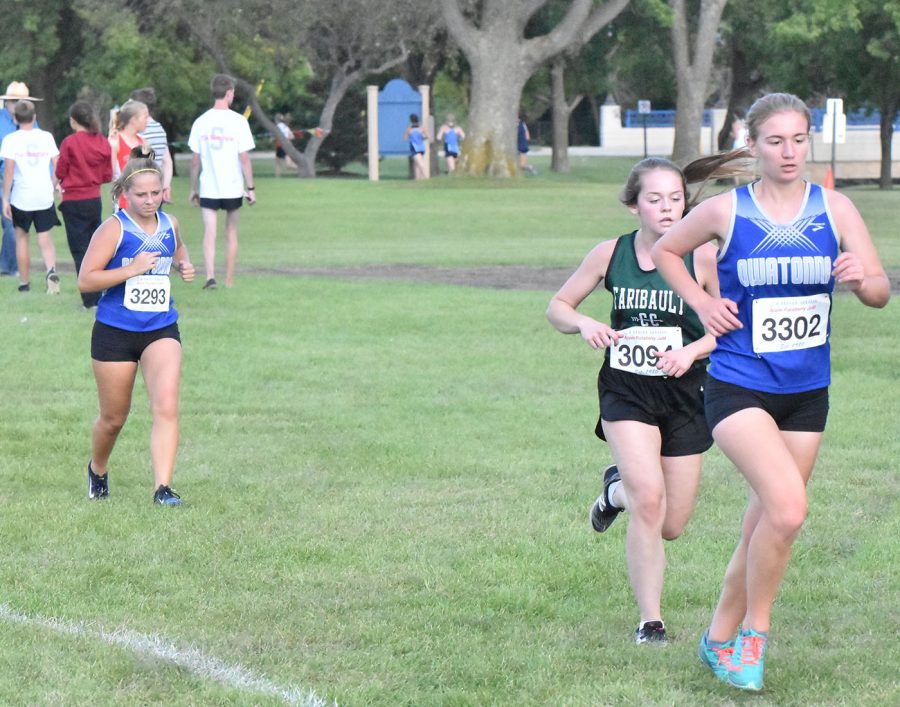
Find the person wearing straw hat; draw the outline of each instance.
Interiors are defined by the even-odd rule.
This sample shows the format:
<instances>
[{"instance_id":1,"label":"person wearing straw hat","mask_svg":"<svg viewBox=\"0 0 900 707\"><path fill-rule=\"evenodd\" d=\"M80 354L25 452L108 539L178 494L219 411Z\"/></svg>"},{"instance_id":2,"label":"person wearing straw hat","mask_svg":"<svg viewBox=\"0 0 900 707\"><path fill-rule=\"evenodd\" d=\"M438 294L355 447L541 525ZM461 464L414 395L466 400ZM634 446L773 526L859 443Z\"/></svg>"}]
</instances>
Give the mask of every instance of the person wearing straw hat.
<instances>
[{"instance_id":1,"label":"person wearing straw hat","mask_svg":"<svg viewBox=\"0 0 900 707\"><path fill-rule=\"evenodd\" d=\"M22 82L14 81L8 85L5 93L0 98L3 103L0 107L0 143L9 134L16 131L18 127L13 116L13 111L17 102L24 99L39 101L43 99L30 96L28 86ZM2 220L2 247L0 247L0 276L14 276L18 274L14 229L12 221L4 216ZM5 170L5 164L0 158L0 184ZM36 120L34 125L38 128Z\"/></svg>"}]
</instances>

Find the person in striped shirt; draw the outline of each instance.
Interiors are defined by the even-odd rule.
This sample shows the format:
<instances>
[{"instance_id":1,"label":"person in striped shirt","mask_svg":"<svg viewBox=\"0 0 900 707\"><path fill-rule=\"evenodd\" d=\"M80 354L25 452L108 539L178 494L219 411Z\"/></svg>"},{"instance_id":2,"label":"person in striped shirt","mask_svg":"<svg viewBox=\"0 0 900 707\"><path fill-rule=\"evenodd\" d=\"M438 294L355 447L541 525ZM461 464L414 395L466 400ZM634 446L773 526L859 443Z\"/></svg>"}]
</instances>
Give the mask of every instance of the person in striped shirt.
<instances>
[{"instance_id":1,"label":"person in striped shirt","mask_svg":"<svg viewBox=\"0 0 900 707\"><path fill-rule=\"evenodd\" d=\"M143 103L147 106L150 113L145 130L139 133L140 137L151 146L155 155L155 160L162 173L163 187L163 203L171 203L171 185L174 172L174 167L165 130L160 123L152 117L156 109L157 99L156 92L152 86L133 90L129 98Z\"/></svg>"}]
</instances>

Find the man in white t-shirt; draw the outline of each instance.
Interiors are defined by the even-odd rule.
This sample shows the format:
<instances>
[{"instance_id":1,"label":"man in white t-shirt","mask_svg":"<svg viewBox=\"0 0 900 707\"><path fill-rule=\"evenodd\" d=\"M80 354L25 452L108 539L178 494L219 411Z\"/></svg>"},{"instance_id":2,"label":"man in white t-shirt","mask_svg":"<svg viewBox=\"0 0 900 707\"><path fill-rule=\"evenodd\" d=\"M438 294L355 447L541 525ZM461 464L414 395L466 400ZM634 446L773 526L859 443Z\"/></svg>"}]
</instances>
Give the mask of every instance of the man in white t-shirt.
<instances>
[{"instance_id":1,"label":"man in white t-shirt","mask_svg":"<svg viewBox=\"0 0 900 707\"><path fill-rule=\"evenodd\" d=\"M204 230L203 250L206 274L204 289L215 289L215 250L217 230L217 210L226 211L226 287L232 287L238 246L238 212L244 197L251 206L256 200L251 163L249 153L255 146L247 119L230 108L234 98L235 82L232 77L218 73L210 82L214 105L193 122L188 144L192 151L190 203L201 207Z\"/></svg>"},{"instance_id":2,"label":"man in white t-shirt","mask_svg":"<svg viewBox=\"0 0 900 707\"><path fill-rule=\"evenodd\" d=\"M59 152L52 134L35 127L35 106L30 100L20 100L15 104L14 117L19 129L6 136L0 144L0 158L7 163L3 180L3 215L13 223L16 240L16 253L20 279L19 292L30 291L28 235L33 223L37 232L38 242L47 271L46 278L47 293L59 294L59 277L55 269L56 253L49 233L53 226L60 225L55 209L54 194L56 187L55 168Z\"/></svg>"}]
</instances>

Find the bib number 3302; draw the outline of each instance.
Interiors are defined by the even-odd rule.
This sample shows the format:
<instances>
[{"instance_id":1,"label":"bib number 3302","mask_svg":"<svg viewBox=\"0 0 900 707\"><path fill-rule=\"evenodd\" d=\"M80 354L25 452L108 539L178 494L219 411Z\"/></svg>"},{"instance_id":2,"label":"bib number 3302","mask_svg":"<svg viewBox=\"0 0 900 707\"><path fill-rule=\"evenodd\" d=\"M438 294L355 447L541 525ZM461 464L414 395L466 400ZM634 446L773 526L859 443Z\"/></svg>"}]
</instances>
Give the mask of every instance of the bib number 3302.
<instances>
[{"instance_id":1,"label":"bib number 3302","mask_svg":"<svg viewBox=\"0 0 900 707\"><path fill-rule=\"evenodd\" d=\"M831 300L828 294L821 294L801 297L767 298L753 300L752 323L753 349L755 353L762 353L797 350L816 347L826 343Z\"/></svg>"},{"instance_id":2,"label":"bib number 3302","mask_svg":"<svg viewBox=\"0 0 900 707\"><path fill-rule=\"evenodd\" d=\"M168 276L154 275L142 275L126 279L124 301L125 307L132 311L153 312L163 312L168 311L170 302L170 290L171 284Z\"/></svg>"},{"instance_id":3,"label":"bib number 3302","mask_svg":"<svg viewBox=\"0 0 900 707\"><path fill-rule=\"evenodd\" d=\"M621 338L610 348L610 364L612 368L646 376L661 376L666 375L657 368L659 353L682 348L681 327L632 327L621 331Z\"/></svg>"}]
</instances>

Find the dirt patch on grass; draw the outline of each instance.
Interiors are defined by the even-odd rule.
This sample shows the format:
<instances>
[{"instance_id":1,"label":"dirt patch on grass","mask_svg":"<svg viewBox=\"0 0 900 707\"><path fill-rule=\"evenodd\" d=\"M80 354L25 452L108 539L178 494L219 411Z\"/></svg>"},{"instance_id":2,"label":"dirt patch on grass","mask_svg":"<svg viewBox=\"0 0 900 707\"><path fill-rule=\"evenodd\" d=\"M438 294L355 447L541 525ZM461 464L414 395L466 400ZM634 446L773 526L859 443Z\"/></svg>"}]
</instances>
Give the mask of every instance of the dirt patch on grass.
<instances>
[{"instance_id":1,"label":"dirt patch on grass","mask_svg":"<svg viewBox=\"0 0 900 707\"><path fill-rule=\"evenodd\" d=\"M322 277L366 280L371 279L445 284L496 289L555 291L562 285L573 271L574 267L546 267L515 265L466 267L447 267L394 264L376 264L364 266L339 268L252 268L245 271L266 274L292 276ZM889 271L892 293L900 293L900 271ZM845 289L838 286L838 291Z\"/></svg>"}]
</instances>

